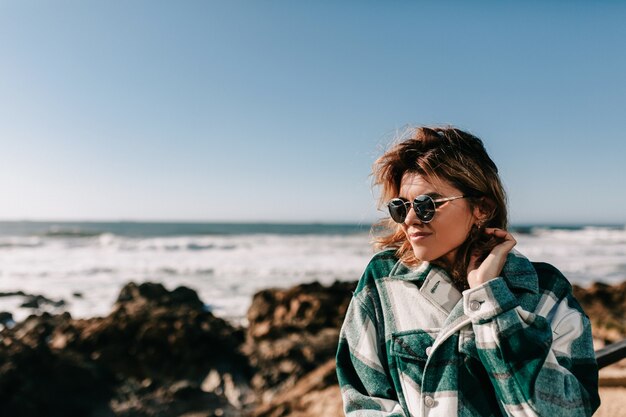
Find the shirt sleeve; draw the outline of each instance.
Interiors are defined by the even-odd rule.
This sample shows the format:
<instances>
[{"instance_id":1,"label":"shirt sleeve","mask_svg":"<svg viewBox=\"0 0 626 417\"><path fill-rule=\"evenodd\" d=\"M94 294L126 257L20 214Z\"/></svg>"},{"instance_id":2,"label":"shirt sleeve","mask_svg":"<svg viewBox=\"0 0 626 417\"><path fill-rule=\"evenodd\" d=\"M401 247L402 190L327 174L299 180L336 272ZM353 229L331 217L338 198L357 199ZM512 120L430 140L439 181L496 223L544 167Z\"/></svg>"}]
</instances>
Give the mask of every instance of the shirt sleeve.
<instances>
[{"instance_id":1,"label":"shirt sleeve","mask_svg":"<svg viewBox=\"0 0 626 417\"><path fill-rule=\"evenodd\" d=\"M359 416L378 417L387 416L404 417L405 415L381 358L381 346L375 317L372 311L355 295L352 299L349 306L342 326L336 359L336 368L346 416L355 417Z\"/></svg>"},{"instance_id":2,"label":"shirt sleeve","mask_svg":"<svg viewBox=\"0 0 626 417\"><path fill-rule=\"evenodd\" d=\"M560 297L549 291L544 292L540 302L541 314L525 310L502 278L498 277L463 293L464 313L471 318L479 356L489 375L502 408L509 416L591 416L600 404L598 392L598 370L592 340L590 322L580 306L569 291Z\"/></svg>"}]
</instances>

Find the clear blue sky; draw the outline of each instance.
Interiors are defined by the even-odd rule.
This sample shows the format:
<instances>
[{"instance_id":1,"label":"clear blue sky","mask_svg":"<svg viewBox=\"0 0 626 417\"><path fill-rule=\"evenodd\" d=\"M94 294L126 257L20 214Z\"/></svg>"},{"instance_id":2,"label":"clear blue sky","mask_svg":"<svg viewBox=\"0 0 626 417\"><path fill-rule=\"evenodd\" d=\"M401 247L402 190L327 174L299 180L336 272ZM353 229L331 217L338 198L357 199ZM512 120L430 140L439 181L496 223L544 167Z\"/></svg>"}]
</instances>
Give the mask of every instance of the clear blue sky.
<instances>
[{"instance_id":1,"label":"clear blue sky","mask_svg":"<svg viewBox=\"0 0 626 417\"><path fill-rule=\"evenodd\" d=\"M368 175L372 163L396 130L407 124L454 124L481 137L499 168L510 197L511 222L626 223L626 2L444 2L384 1L58 1L0 0L0 219L45 219L368 222L378 217Z\"/></svg>"}]
</instances>

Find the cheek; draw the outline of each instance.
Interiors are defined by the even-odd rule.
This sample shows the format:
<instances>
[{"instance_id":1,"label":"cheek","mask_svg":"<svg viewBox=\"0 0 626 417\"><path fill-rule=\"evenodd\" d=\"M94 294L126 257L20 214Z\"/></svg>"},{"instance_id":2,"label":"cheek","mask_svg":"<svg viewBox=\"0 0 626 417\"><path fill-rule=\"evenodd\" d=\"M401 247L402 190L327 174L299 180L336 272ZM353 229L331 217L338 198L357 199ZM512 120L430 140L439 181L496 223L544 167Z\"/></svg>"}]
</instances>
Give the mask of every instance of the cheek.
<instances>
[{"instance_id":1,"label":"cheek","mask_svg":"<svg viewBox=\"0 0 626 417\"><path fill-rule=\"evenodd\" d=\"M437 241L439 245L447 248L450 247L450 248L458 245L461 237L460 230L456 228L446 227L448 228L442 228L438 231L437 236Z\"/></svg>"},{"instance_id":2,"label":"cheek","mask_svg":"<svg viewBox=\"0 0 626 417\"><path fill-rule=\"evenodd\" d=\"M443 245L457 246L461 244L467 239L471 226L471 224L466 217L453 222L443 223L443 226L439 226L437 233L438 241Z\"/></svg>"}]
</instances>

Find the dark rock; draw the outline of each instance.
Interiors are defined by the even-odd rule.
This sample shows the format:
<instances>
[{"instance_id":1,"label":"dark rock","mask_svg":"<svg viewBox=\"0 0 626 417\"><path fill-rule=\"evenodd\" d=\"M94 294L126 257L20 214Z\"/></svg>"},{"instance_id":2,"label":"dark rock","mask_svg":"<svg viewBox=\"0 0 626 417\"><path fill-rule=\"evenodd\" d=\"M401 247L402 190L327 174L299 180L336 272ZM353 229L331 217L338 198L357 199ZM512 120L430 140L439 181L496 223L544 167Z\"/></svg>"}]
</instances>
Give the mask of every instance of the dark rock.
<instances>
[{"instance_id":1,"label":"dark rock","mask_svg":"<svg viewBox=\"0 0 626 417\"><path fill-rule=\"evenodd\" d=\"M261 291L255 295L248 313L249 326L244 350L248 355L252 364L257 369L251 384L260 393L263 404L269 404L274 396L294 386L301 377L333 359L336 352L340 327L356 283L336 282L328 287L316 283L299 285L286 290L272 289Z\"/></svg>"},{"instance_id":2,"label":"dark rock","mask_svg":"<svg viewBox=\"0 0 626 417\"><path fill-rule=\"evenodd\" d=\"M38 309L45 305L49 305L56 308L63 306L66 304L64 300L55 301L41 295L35 295L25 294L26 300L19 307L27 308Z\"/></svg>"},{"instance_id":3,"label":"dark rock","mask_svg":"<svg viewBox=\"0 0 626 417\"><path fill-rule=\"evenodd\" d=\"M1 343L0 348L0 416L89 416L104 412L103 417L108 409L108 400L113 391L113 377L104 369L96 365L84 356L71 351L56 351L49 346L47 341L56 328L69 325L70 318L69 314L53 316L46 313L41 316L32 316L10 329L5 329L0 332Z\"/></svg>"},{"instance_id":4,"label":"dark rock","mask_svg":"<svg viewBox=\"0 0 626 417\"><path fill-rule=\"evenodd\" d=\"M40 302L38 298L36 297L30 297L20 305L20 307L25 308L31 308L38 309L40 306Z\"/></svg>"},{"instance_id":5,"label":"dark rock","mask_svg":"<svg viewBox=\"0 0 626 417\"><path fill-rule=\"evenodd\" d=\"M181 287L169 293L161 284L137 284L130 283L123 288L113 311L108 317L77 322L76 332L67 336L71 347L88 352L97 361L105 363L115 373L142 380L148 378L155 380L176 380L187 379L201 381L211 369L238 374L248 372L248 361L238 350L244 339L244 330L233 327L225 321L204 310L203 305L194 291Z\"/></svg>"},{"instance_id":6,"label":"dark rock","mask_svg":"<svg viewBox=\"0 0 626 417\"><path fill-rule=\"evenodd\" d=\"M19 291L15 292L0 292L0 297L4 297L19 296L25 296L26 294L22 291Z\"/></svg>"},{"instance_id":7,"label":"dark rock","mask_svg":"<svg viewBox=\"0 0 626 417\"><path fill-rule=\"evenodd\" d=\"M132 308L136 306L140 308L148 304L158 307L174 307L183 306L189 308L201 309L203 305L196 292L186 287L179 287L170 292L161 283L144 283L137 285L133 283L128 283L121 291L116 303L116 307Z\"/></svg>"},{"instance_id":8,"label":"dark rock","mask_svg":"<svg viewBox=\"0 0 626 417\"><path fill-rule=\"evenodd\" d=\"M8 327L12 327L12 325L16 322L14 322L12 313L8 312L0 312L0 325Z\"/></svg>"},{"instance_id":9,"label":"dark rock","mask_svg":"<svg viewBox=\"0 0 626 417\"><path fill-rule=\"evenodd\" d=\"M112 408L116 417L176 417L184 415L205 416L220 415L228 417L241 416L243 411L236 409L222 396L202 391L199 386L186 380L182 380L149 389L145 389L132 383L126 382L120 390L126 395L121 402L120 396L112 401Z\"/></svg>"},{"instance_id":10,"label":"dark rock","mask_svg":"<svg viewBox=\"0 0 626 417\"><path fill-rule=\"evenodd\" d=\"M247 385L251 375L248 359L239 351L245 337L244 329L236 328L208 312L194 291L181 287L169 292L160 284L130 284L123 288L111 314L105 317L74 321L69 314L32 316L12 328L0 330L0 415L39 416L176 416L188 413L238 415L254 399ZM207 375L212 375L211 383L207 383Z\"/></svg>"}]
</instances>

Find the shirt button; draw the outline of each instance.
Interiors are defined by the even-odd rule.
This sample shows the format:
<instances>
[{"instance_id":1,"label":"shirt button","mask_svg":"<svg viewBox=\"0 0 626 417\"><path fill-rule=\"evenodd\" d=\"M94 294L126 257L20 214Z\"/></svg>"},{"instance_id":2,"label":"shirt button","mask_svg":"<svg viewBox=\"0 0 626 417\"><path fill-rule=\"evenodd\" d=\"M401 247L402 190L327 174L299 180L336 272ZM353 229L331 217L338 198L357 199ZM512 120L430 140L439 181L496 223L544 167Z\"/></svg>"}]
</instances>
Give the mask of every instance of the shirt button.
<instances>
[{"instance_id":1,"label":"shirt button","mask_svg":"<svg viewBox=\"0 0 626 417\"><path fill-rule=\"evenodd\" d=\"M429 356L430 356L432 350L432 346L428 346L425 351L426 355Z\"/></svg>"},{"instance_id":2,"label":"shirt button","mask_svg":"<svg viewBox=\"0 0 626 417\"><path fill-rule=\"evenodd\" d=\"M426 407L432 408L435 404L435 400L430 396L426 396L424 399L424 403Z\"/></svg>"},{"instance_id":3,"label":"shirt button","mask_svg":"<svg viewBox=\"0 0 626 417\"><path fill-rule=\"evenodd\" d=\"M481 303L475 300L473 301L471 301L469 305L470 309L470 310L474 311L478 311L480 309L481 305Z\"/></svg>"}]
</instances>

